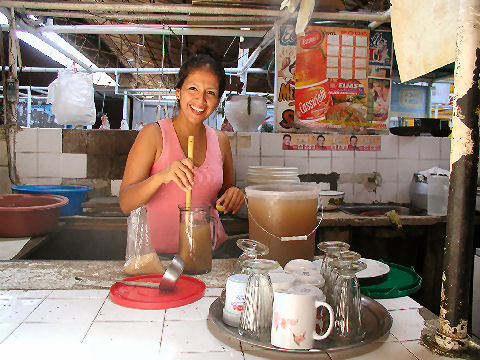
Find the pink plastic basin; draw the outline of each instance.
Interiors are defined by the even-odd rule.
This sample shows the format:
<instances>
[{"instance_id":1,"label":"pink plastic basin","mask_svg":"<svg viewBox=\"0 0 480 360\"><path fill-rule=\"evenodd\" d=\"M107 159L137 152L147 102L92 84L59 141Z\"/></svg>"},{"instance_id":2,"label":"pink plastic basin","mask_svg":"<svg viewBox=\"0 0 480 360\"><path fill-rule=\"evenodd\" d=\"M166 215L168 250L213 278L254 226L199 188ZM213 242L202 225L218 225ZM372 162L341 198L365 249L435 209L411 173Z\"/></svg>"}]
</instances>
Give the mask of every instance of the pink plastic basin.
<instances>
[{"instance_id":1,"label":"pink plastic basin","mask_svg":"<svg viewBox=\"0 0 480 360\"><path fill-rule=\"evenodd\" d=\"M45 234L53 230L57 225L61 207L68 203L68 199L64 196L56 195L8 194L6 195L0 195L0 237L27 237Z\"/></svg>"}]
</instances>

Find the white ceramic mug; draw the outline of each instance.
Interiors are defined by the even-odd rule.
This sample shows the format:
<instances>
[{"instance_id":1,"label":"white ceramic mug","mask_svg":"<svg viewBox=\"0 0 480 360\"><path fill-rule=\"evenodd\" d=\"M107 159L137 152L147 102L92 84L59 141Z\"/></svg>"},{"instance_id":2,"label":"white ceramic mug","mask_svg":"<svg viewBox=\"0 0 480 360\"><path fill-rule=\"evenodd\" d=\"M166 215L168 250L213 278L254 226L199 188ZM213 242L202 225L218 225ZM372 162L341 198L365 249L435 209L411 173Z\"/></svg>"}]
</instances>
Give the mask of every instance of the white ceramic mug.
<instances>
[{"instance_id":1,"label":"white ceramic mug","mask_svg":"<svg viewBox=\"0 0 480 360\"><path fill-rule=\"evenodd\" d=\"M248 278L248 274L235 274L230 276L227 280L225 294L225 303L223 311L223 319L226 324L232 326L237 327L239 323L240 319L240 315L242 310L244 306L245 298L245 291Z\"/></svg>"},{"instance_id":2,"label":"white ceramic mug","mask_svg":"<svg viewBox=\"0 0 480 360\"><path fill-rule=\"evenodd\" d=\"M271 335L271 343L275 346L288 349L311 349L314 344L314 340L322 340L326 338L330 335L334 322L334 315L333 310L330 305L322 301L318 301L309 291L295 290L292 289L287 292L274 292L273 313ZM328 328L324 334L321 335L315 332L317 308L324 306L328 310L330 319Z\"/></svg>"}]
</instances>

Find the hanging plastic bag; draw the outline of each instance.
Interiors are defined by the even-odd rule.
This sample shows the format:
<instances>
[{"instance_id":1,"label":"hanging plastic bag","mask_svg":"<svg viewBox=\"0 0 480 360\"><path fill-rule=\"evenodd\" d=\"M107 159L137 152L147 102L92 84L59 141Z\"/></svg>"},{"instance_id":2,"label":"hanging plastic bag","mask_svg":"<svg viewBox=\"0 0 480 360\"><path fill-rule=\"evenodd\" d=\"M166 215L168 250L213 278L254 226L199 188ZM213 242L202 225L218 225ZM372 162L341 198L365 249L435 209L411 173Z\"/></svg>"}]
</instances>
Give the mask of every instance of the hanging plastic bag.
<instances>
[{"instance_id":1,"label":"hanging plastic bag","mask_svg":"<svg viewBox=\"0 0 480 360\"><path fill-rule=\"evenodd\" d=\"M127 222L127 236L126 257L126 261L124 265L124 272L128 275L159 274L163 274L165 270L150 242L146 208L142 206L132 211L129 216Z\"/></svg>"},{"instance_id":2,"label":"hanging plastic bag","mask_svg":"<svg viewBox=\"0 0 480 360\"><path fill-rule=\"evenodd\" d=\"M83 73L72 70L62 70L58 72L57 79L52 82L48 87L48 93L47 102L52 104L52 112L55 117L55 123L62 125L81 125L85 126L94 124L96 119L96 113L94 101L94 97L93 78L91 74Z\"/></svg>"}]
</instances>

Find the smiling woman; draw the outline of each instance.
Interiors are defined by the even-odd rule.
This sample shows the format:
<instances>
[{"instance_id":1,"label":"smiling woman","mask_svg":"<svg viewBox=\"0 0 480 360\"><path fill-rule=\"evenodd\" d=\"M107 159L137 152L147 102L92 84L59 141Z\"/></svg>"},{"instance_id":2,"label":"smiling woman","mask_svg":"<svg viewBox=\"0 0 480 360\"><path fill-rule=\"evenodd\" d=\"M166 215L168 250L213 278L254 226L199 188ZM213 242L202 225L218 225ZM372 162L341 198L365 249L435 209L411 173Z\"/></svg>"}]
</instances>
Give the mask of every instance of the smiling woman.
<instances>
[{"instance_id":1,"label":"smiling woman","mask_svg":"<svg viewBox=\"0 0 480 360\"><path fill-rule=\"evenodd\" d=\"M214 205L222 205L224 212L236 212L242 204L244 197L242 191L234 185L233 160L228 138L224 133L207 126L203 123L216 108L225 88L225 72L220 62L210 50L203 49L184 63L179 73L179 79L175 87L179 113L172 118L163 119L145 126L139 134L129 154L127 161L120 191L120 205L125 214L142 205L147 205L148 221L152 244L157 252L166 253L177 253L179 237L179 206L185 205L185 192L192 191L191 207L209 205L211 215L220 225L218 213ZM223 227L218 225L214 244L218 246L227 239ZM192 159L186 157L189 135L195 138Z\"/></svg>"}]
</instances>

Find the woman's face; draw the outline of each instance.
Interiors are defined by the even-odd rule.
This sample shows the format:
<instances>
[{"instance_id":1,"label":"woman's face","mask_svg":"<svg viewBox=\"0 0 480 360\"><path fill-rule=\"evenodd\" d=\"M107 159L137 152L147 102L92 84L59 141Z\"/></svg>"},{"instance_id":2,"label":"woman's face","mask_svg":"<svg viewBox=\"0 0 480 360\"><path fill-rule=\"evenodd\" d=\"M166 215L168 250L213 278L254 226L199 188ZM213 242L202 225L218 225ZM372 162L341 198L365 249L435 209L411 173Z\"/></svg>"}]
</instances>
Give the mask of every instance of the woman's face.
<instances>
[{"instance_id":1,"label":"woman's face","mask_svg":"<svg viewBox=\"0 0 480 360\"><path fill-rule=\"evenodd\" d=\"M186 77L181 89L176 89L175 93L180 102L180 107L179 111L190 121L194 123L201 123L215 110L219 103L219 81L217 77L212 71L203 68L194 70Z\"/></svg>"}]
</instances>

